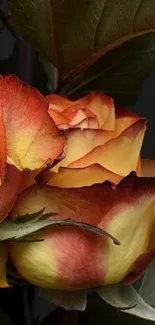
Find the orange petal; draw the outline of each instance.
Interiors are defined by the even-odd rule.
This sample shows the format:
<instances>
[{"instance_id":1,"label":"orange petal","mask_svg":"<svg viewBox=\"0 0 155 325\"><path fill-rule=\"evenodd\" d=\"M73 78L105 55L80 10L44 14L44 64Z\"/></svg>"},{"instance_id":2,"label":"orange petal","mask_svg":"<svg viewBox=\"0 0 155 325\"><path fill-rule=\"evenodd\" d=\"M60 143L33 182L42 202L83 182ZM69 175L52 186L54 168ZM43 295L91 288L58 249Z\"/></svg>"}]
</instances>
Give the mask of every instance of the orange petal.
<instances>
[{"instance_id":1,"label":"orange petal","mask_svg":"<svg viewBox=\"0 0 155 325\"><path fill-rule=\"evenodd\" d=\"M137 171L136 169L137 176L140 176L138 177L143 176L142 173L142 161L141 157L139 157L137 165Z\"/></svg>"},{"instance_id":2,"label":"orange petal","mask_svg":"<svg viewBox=\"0 0 155 325\"><path fill-rule=\"evenodd\" d=\"M61 166L58 173L53 172L51 169L46 176L49 180L47 184L50 185L59 187L64 188L77 188L85 186L90 186L94 184L101 183L102 183L107 180L108 180L114 183L114 184L118 184L122 178L122 177L113 173L108 170L97 164L95 164L85 168L78 168L74 169L62 167ZM46 179L44 174L43 177L43 181L46 182Z\"/></svg>"},{"instance_id":3,"label":"orange petal","mask_svg":"<svg viewBox=\"0 0 155 325\"><path fill-rule=\"evenodd\" d=\"M75 168L79 167L82 168L97 163L109 170L119 175L125 176L132 171L136 171L140 154L140 152L145 132L146 126L145 120L141 119L132 125L127 129L118 137L109 141L105 144L97 147L80 159L69 164L69 168Z\"/></svg>"},{"instance_id":4,"label":"orange petal","mask_svg":"<svg viewBox=\"0 0 155 325\"><path fill-rule=\"evenodd\" d=\"M117 135L120 135L123 131L129 127L137 121L141 119L138 115L126 109L127 108L116 107L115 114L116 114L115 127L115 131Z\"/></svg>"},{"instance_id":5,"label":"orange petal","mask_svg":"<svg viewBox=\"0 0 155 325\"><path fill-rule=\"evenodd\" d=\"M8 254L6 246L4 244L0 243L0 288L4 288L9 287L9 285L7 281L7 266Z\"/></svg>"},{"instance_id":6,"label":"orange petal","mask_svg":"<svg viewBox=\"0 0 155 325\"><path fill-rule=\"evenodd\" d=\"M85 110L78 110L76 114L75 114L73 118L70 122L70 125L73 126L79 123L85 119L86 117Z\"/></svg>"},{"instance_id":7,"label":"orange petal","mask_svg":"<svg viewBox=\"0 0 155 325\"><path fill-rule=\"evenodd\" d=\"M74 128L80 128L81 130L86 129L99 129L99 125L97 119L94 117L90 117L85 119L79 123L75 125L74 124Z\"/></svg>"},{"instance_id":8,"label":"orange petal","mask_svg":"<svg viewBox=\"0 0 155 325\"><path fill-rule=\"evenodd\" d=\"M142 159L142 163L141 161L142 167L142 176L145 177L154 177L155 175L155 162L154 160L146 159Z\"/></svg>"},{"instance_id":9,"label":"orange petal","mask_svg":"<svg viewBox=\"0 0 155 325\"><path fill-rule=\"evenodd\" d=\"M59 127L60 124L66 124L68 123L69 125L70 120L65 117L62 113L62 112L57 111L53 109L49 110L48 111L48 112L50 116L54 121L57 126Z\"/></svg>"},{"instance_id":10,"label":"orange petal","mask_svg":"<svg viewBox=\"0 0 155 325\"><path fill-rule=\"evenodd\" d=\"M11 256L12 260L20 274L34 284L40 286L65 290L71 290L115 283L124 279L130 268L139 256L147 251L148 244L153 220L153 212L155 201L155 178L139 178L135 176L135 172L131 174L120 182L118 186L114 189L109 182L98 185L76 189L65 189L47 186L41 189L36 186L31 187L20 195L12 211L12 216L23 215L27 213L33 213L45 208L45 212L56 212L59 214L55 219L64 219L68 218L98 226L107 231L120 241L120 246L115 245L111 240L75 227L60 227L44 231L40 233L39 238L44 238L44 242L30 243L11 243L10 248Z\"/></svg>"},{"instance_id":11,"label":"orange petal","mask_svg":"<svg viewBox=\"0 0 155 325\"><path fill-rule=\"evenodd\" d=\"M0 102L3 108L3 118L6 131L7 153L9 157L17 167L19 170L28 169L34 169L39 168L44 165L50 160L52 161L58 157L62 151L63 142L58 130L53 121L48 114L47 109L48 102L46 100L37 90L20 82L18 78L14 76L8 76L4 78L1 75L0 80Z\"/></svg>"},{"instance_id":12,"label":"orange petal","mask_svg":"<svg viewBox=\"0 0 155 325\"><path fill-rule=\"evenodd\" d=\"M4 181L0 187L0 222L1 222L6 218L12 207L16 199L18 194L19 194L22 182L22 173L18 170L17 170L15 166L7 165L6 170Z\"/></svg>"},{"instance_id":13,"label":"orange petal","mask_svg":"<svg viewBox=\"0 0 155 325\"><path fill-rule=\"evenodd\" d=\"M88 117L93 117L95 116L93 112L92 112L87 108L83 105L81 104L74 104L77 102L72 102L72 106L66 108L63 112L64 116L70 119L72 119L78 111L84 110L85 111L85 115Z\"/></svg>"},{"instance_id":14,"label":"orange petal","mask_svg":"<svg viewBox=\"0 0 155 325\"><path fill-rule=\"evenodd\" d=\"M49 109L48 107L49 113L51 110L55 110L59 112L63 112L64 110L65 109L73 105L73 102L63 97L56 94L53 94L46 96L47 101L48 99L49 105Z\"/></svg>"},{"instance_id":15,"label":"orange petal","mask_svg":"<svg viewBox=\"0 0 155 325\"><path fill-rule=\"evenodd\" d=\"M72 129L67 132L65 136L65 143L64 148L65 158L58 164L52 170L57 171L60 166L66 167L73 162L89 153L91 150L98 146L103 144L108 141L111 137L107 131L99 130L86 129L82 130L78 129ZM77 166L75 167L79 167L81 166Z\"/></svg>"},{"instance_id":16,"label":"orange petal","mask_svg":"<svg viewBox=\"0 0 155 325\"><path fill-rule=\"evenodd\" d=\"M79 103L85 106L86 107L96 115L99 123L99 127L105 130L114 130L115 128L115 110L114 103L112 98L106 95L101 92L94 92L82 98L73 103Z\"/></svg>"},{"instance_id":17,"label":"orange petal","mask_svg":"<svg viewBox=\"0 0 155 325\"><path fill-rule=\"evenodd\" d=\"M1 182L1 177L4 176L4 169L6 160L7 150L6 145L5 128L3 120L3 114L2 107L0 104L0 184Z\"/></svg>"},{"instance_id":18,"label":"orange petal","mask_svg":"<svg viewBox=\"0 0 155 325\"><path fill-rule=\"evenodd\" d=\"M51 116L58 127L62 129L66 129L77 124L80 124L81 122L82 121L88 117L90 118L94 118L94 114L83 106L84 105L76 104L78 105L73 105L65 109L61 112L56 110L56 109L51 108L50 107L48 111L50 116ZM67 127L62 126L65 124Z\"/></svg>"}]
</instances>

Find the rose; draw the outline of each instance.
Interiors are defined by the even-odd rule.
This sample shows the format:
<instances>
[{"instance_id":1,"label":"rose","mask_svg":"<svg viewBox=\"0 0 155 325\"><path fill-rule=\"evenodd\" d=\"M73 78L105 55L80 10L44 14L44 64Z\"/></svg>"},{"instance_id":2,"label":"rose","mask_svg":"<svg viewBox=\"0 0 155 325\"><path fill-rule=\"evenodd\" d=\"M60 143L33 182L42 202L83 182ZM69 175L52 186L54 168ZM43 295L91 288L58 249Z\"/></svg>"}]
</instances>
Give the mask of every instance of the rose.
<instances>
[{"instance_id":1,"label":"rose","mask_svg":"<svg viewBox=\"0 0 155 325\"><path fill-rule=\"evenodd\" d=\"M64 150L65 158L52 169L50 173L44 174L43 180L49 181L47 184L62 187L78 187L90 185L97 183L101 183L108 179L116 184L133 170L140 174L140 161L139 156L145 130L145 120L125 109L115 107L112 99L104 94L95 92L83 98L73 102L54 94L47 97L49 101L49 113L54 119L59 128L63 128L62 120L67 117L71 120L67 123L71 123L64 127L69 129L65 133L65 143ZM89 121L93 118L93 128ZM124 160L125 156L129 158ZM93 117L89 116L93 113ZM75 125L72 124L74 120Z\"/></svg>"},{"instance_id":2,"label":"rose","mask_svg":"<svg viewBox=\"0 0 155 325\"><path fill-rule=\"evenodd\" d=\"M4 78L0 75L0 222L2 222L8 215L19 193L30 184L34 182L34 175L41 170L46 167L48 162L53 162L61 154L63 146L63 141L59 131L55 124L48 114L47 111L48 103L45 97L40 94L37 90L32 87L25 85L15 76L8 76ZM8 286L6 279L7 247L0 243L0 287Z\"/></svg>"},{"instance_id":3,"label":"rose","mask_svg":"<svg viewBox=\"0 0 155 325\"><path fill-rule=\"evenodd\" d=\"M65 145L64 150L67 157L50 171L41 173L39 181L49 182L42 189L36 184L23 191L19 196L11 212L13 218L27 214L31 214L44 209L44 213L55 212L59 214L54 219L68 219L85 222L105 230L111 234L120 241L121 245L117 246L108 238L74 227L61 227L44 231L39 234L39 238L44 238L44 242L26 243L10 243L9 248L10 256L19 273L31 283L43 287L53 289L59 289L58 293L54 291L53 301L64 306L63 294L61 290L65 291L65 300L76 298L80 293L82 301L86 301L84 289L95 286L102 286L119 282L132 283L142 274L154 256L154 217L155 195L155 178L147 178L148 172L151 176L150 163L153 174L155 163L147 161L142 162L142 174L141 169L140 151L145 130L145 120L121 109L116 110L115 130L108 131L95 129L83 130L69 130L65 136ZM136 170L142 176L145 172L145 177L136 176ZM64 100L62 97L60 102L63 107ZM108 179L112 182L103 182ZM104 100L104 95L99 94ZM77 291L72 295L72 290ZM54 94L54 98L60 98Z\"/></svg>"},{"instance_id":4,"label":"rose","mask_svg":"<svg viewBox=\"0 0 155 325\"><path fill-rule=\"evenodd\" d=\"M50 161L52 161L58 157L61 153L63 145L59 132L52 120L47 113L47 108L48 104L46 99L35 89L20 82L16 76L8 76L4 78L0 75L0 181L1 179L0 194L1 198L0 203L0 221L2 221L8 214L20 190L20 188L24 186L23 181L25 174L23 171L27 170L34 171L44 167Z\"/></svg>"}]
</instances>

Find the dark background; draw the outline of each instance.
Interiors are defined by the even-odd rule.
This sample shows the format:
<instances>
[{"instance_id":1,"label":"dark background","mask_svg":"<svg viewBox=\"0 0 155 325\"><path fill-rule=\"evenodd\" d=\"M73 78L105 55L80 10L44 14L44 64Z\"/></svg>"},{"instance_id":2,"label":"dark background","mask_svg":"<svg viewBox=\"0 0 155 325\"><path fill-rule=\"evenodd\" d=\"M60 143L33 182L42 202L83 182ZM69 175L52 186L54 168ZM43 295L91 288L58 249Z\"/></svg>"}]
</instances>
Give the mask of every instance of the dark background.
<instances>
[{"instance_id":1,"label":"dark background","mask_svg":"<svg viewBox=\"0 0 155 325\"><path fill-rule=\"evenodd\" d=\"M42 93L46 94L47 90L46 86L47 84L47 79L43 69L38 59L38 55L30 46L20 39L17 41L10 31L0 22L0 74L5 75L11 73L15 74L24 81L37 87ZM32 323L38 325L56 308L40 298L37 289L30 288L26 289L15 287L12 290L1 290L0 297L0 308L6 313L8 314L12 322L10 324L6 314L4 318L4 325L11 324L31 325ZM142 150L142 157L155 159L155 67L145 81L140 93L135 104L131 109L141 116L146 118L148 122L148 126ZM90 319L87 312L81 317L83 318L80 323L89 324L93 324ZM46 319L43 324L66 324L63 322L59 322L57 318L50 320ZM0 0L0 7L6 14L7 10L6 0ZM116 323L116 318L112 318L112 322Z\"/></svg>"}]
</instances>

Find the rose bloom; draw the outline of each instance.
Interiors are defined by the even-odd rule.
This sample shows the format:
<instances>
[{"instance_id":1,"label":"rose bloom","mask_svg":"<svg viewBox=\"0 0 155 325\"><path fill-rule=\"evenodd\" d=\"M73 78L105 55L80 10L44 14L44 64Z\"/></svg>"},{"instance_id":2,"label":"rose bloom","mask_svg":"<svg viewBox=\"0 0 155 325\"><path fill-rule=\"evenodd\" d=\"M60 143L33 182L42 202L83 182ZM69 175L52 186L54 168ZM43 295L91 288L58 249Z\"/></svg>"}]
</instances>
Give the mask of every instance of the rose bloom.
<instances>
[{"instance_id":1,"label":"rose bloom","mask_svg":"<svg viewBox=\"0 0 155 325\"><path fill-rule=\"evenodd\" d=\"M16 76L8 76L4 78L0 75L0 186L0 194L1 198L0 203L0 222L5 218L12 207L21 186L23 186L23 180L25 177L24 171L35 171L43 167L48 163L56 159L61 153L63 149L63 141L58 130L53 121L49 116L47 112L48 102L37 90L20 82Z\"/></svg>"},{"instance_id":2,"label":"rose bloom","mask_svg":"<svg viewBox=\"0 0 155 325\"><path fill-rule=\"evenodd\" d=\"M30 152L37 163L32 166L23 164L22 170L31 169L26 176L31 180L26 186L24 178L22 189L10 212L10 216L14 219L18 216L35 213L44 209L44 213L54 212L58 214L50 218L60 220L69 219L86 223L96 226L106 231L119 240L120 245L116 245L111 239L74 226L60 227L41 231L36 237L45 241L26 243L8 243L9 256L20 275L31 283L44 288L54 289L55 298L56 292L67 297L67 291L71 295L72 291L78 295L81 290L92 287L98 287L119 282L132 283L144 272L154 256L154 237L155 177L155 165L153 161L140 159L140 152L146 128L146 123L144 119L124 109L115 107L113 100L102 93L96 92L76 101L71 101L54 94L43 99L48 103L48 111L44 113L48 121L48 133L46 130L44 137L35 138L27 148L26 155ZM12 94L7 99L14 113L7 122L7 128L12 130L12 141L16 141L15 148L20 148L19 153L25 163L25 156L22 152L21 143L25 144L30 135L28 130L35 128L41 113L37 111L39 104L42 100L42 96L34 89L20 84L20 92L16 96ZM19 113L25 102L25 98L18 104L18 96L23 98L25 86L35 94L27 109L22 110L22 119L18 123ZM63 132L64 148L64 159L58 161L62 151L62 139L54 123ZM41 167L50 159L54 161L53 168L48 170ZM36 112L32 115L31 102L40 96L39 103L34 105ZM3 258L1 275L5 280L5 262ZM24 139L13 137L21 130ZM51 151L51 146L55 146L55 154L48 156ZM39 175L35 178L38 182L34 184L34 173ZM21 170L21 162L19 166L15 165L16 169ZM59 299L54 298L55 302L59 303ZM27 130L23 129L26 122ZM12 166L9 159L9 166ZM39 134L44 134L43 130Z\"/></svg>"}]
</instances>

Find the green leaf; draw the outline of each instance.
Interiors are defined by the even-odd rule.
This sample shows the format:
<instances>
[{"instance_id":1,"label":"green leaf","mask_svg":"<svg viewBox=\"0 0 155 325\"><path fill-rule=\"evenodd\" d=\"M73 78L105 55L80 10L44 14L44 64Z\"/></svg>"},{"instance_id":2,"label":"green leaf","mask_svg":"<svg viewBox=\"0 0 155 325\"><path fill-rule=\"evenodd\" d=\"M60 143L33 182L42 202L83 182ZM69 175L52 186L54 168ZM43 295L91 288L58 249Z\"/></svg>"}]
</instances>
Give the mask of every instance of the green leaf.
<instances>
[{"instance_id":1,"label":"green leaf","mask_svg":"<svg viewBox=\"0 0 155 325\"><path fill-rule=\"evenodd\" d=\"M9 0L9 12L10 22L17 32L21 35L52 62L57 66L61 76L66 83L100 58L107 53L137 36L143 35L155 31L155 0L132 0L130 1L118 0L117 3L113 0L59 0Z\"/></svg>"},{"instance_id":2,"label":"green leaf","mask_svg":"<svg viewBox=\"0 0 155 325\"><path fill-rule=\"evenodd\" d=\"M87 292L86 290L68 291L50 290L51 289L40 288L40 296L46 300L47 300L52 303L53 303L57 306L61 307L67 310L77 310L81 311L85 310L87 302Z\"/></svg>"},{"instance_id":3,"label":"green leaf","mask_svg":"<svg viewBox=\"0 0 155 325\"><path fill-rule=\"evenodd\" d=\"M40 51L43 55L56 64L56 56L54 44L53 28L52 27L53 23L52 22L52 18L50 13L51 9L50 0L43 1L41 0L8 0L9 13L8 22L11 24L13 29L26 40L35 48Z\"/></svg>"},{"instance_id":4,"label":"green leaf","mask_svg":"<svg viewBox=\"0 0 155 325\"><path fill-rule=\"evenodd\" d=\"M40 242L40 239L34 238L30 238L27 236L35 233L35 234L39 231L44 229L62 226L72 226L79 227L88 231L94 232L98 234L98 235L102 235L107 237L113 240L115 244L120 245L120 242L111 235L105 231L99 228L86 223L79 222L66 220L52 220L38 221L30 223L17 223L14 221L8 220L6 220L0 224L0 241L35 241L39 240Z\"/></svg>"},{"instance_id":5,"label":"green leaf","mask_svg":"<svg viewBox=\"0 0 155 325\"><path fill-rule=\"evenodd\" d=\"M90 67L62 89L61 94L65 96L69 96L74 95L74 97L81 97L86 95L90 92L97 90L103 91L108 95L112 96L120 105L132 105L136 102L137 95L141 89L143 83L145 79L151 71L153 66L155 65L155 33L151 33L132 40L110 52L103 57L96 63Z\"/></svg>"},{"instance_id":6,"label":"green leaf","mask_svg":"<svg viewBox=\"0 0 155 325\"><path fill-rule=\"evenodd\" d=\"M116 325L152 325L150 324L154 325L154 322L147 321L126 313L123 313L119 310L111 306L102 300L98 295L94 293L87 297L88 302L87 303L87 307L85 311L81 313L79 313L79 323L77 324L84 324L95 325L93 324L100 325L109 325L107 324Z\"/></svg>"},{"instance_id":7,"label":"green leaf","mask_svg":"<svg viewBox=\"0 0 155 325\"><path fill-rule=\"evenodd\" d=\"M98 288L96 291L99 296L107 303L125 313L126 313L137 316L141 318L153 321L155 321L155 309L148 305L141 297L132 286L127 286L120 283L119 284L102 287Z\"/></svg>"},{"instance_id":8,"label":"green leaf","mask_svg":"<svg viewBox=\"0 0 155 325\"><path fill-rule=\"evenodd\" d=\"M140 289L139 293L144 300L150 305L155 307L155 261L154 259L146 271L144 275L142 283Z\"/></svg>"},{"instance_id":9,"label":"green leaf","mask_svg":"<svg viewBox=\"0 0 155 325\"><path fill-rule=\"evenodd\" d=\"M35 213L30 214L28 213L24 214L26 215L21 216L17 216L16 220L15 218L15 223L19 224L28 222L34 222L38 220L38 219L42 221L48 219L46 218L51 217L57 215L57 213L51 213L53 212L44 214L43 213L45 209L46 208L44 208L39 211Z\"/></svg>"}]
</instances>

